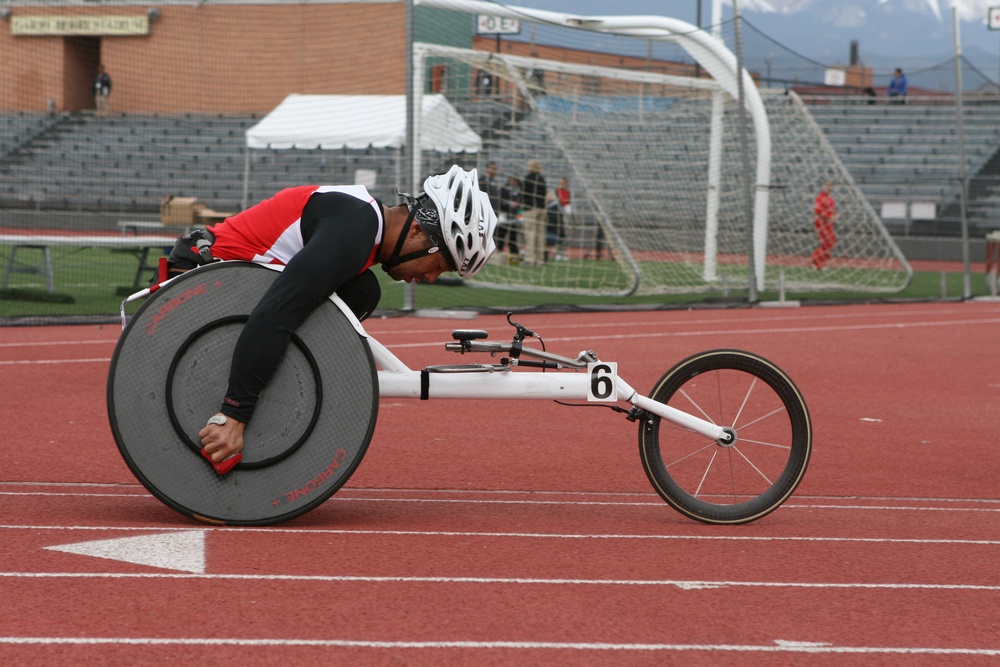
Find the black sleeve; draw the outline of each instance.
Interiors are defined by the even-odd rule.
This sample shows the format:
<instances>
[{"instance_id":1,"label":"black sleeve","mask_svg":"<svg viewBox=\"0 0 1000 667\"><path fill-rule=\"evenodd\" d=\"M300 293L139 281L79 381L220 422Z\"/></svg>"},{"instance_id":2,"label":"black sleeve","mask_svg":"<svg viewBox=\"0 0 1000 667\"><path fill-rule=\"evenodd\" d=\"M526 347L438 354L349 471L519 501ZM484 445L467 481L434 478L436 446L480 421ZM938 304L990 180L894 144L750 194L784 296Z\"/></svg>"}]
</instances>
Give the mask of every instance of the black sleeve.
<instances>
[{"instance_id":1,"label":"black sleeve","mask_svg":"<svg viewBox=\"0 0 1000 667\"><path fill-rule=\"evenodd\" d=\"M368 204L363 202L344 211L344 206L313 206L313 201L327 196L322 194L312 197L302 216L304 247L288 263L285 269L275 280L252 312L235 346L229 380L229 385L221 412L243 422L249 422L262 390L280 364L292 334L305 318L341 285L359 274L364 267L374 247L378 224L377 217ZM331 192L334 202L344 196Z\"/></svg>"}]
</instances>

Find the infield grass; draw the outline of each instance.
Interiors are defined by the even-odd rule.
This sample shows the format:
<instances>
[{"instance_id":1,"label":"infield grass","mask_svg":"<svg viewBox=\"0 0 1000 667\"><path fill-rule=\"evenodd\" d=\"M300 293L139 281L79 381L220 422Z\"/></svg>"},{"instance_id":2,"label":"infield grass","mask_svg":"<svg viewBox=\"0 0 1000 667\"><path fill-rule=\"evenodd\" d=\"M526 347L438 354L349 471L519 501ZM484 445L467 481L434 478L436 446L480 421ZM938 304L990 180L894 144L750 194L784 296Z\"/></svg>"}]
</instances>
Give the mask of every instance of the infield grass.
<instances>
[{"instance_id":1,"label":"infield grass","mask_svg":"<svg viewBox=\"0 0 1000 667\"><path fill-rule=\"evenodd\" d=\"M67 316L117 316L123 296L144 288L152 270L144 271L136 286L139 252L127 249L97 248L60 248L52 254L56 295L47 293L44 276L37 271L42 253L21 248L8 277L10 247L0 246L0 268L9 283L0 292L0 318L55 318ZM697 304L746 303L747 290L734 288L693 294L666 294L635 296L590 296L533 291L513 291L468 286L459 280L444 278L436 285L417 285L412 303L406 304L403 285L390 280L384 272L376 268L383 290L379 311L401 311L405 306L422 309L520 310L543 307L599 309L603 306L658 307L683 307ZM800 293L788 291L784 298L804 302L955 299L962 297L963 273L915 272L911 283L904 291L879 293L845 291ZM568 272L548 270L540 273L539 285L551 285L567 279ZM987 280L981 273L972 275L973 296L989 295ZM760 301L772 301L780 298L776 292L767 291L757 295ZM610 281L619 274L613 262L605 262ZM486 271L507 270L491 266ZM620 288L628 288L623 279Z\"/></svg>"}]
</instances>

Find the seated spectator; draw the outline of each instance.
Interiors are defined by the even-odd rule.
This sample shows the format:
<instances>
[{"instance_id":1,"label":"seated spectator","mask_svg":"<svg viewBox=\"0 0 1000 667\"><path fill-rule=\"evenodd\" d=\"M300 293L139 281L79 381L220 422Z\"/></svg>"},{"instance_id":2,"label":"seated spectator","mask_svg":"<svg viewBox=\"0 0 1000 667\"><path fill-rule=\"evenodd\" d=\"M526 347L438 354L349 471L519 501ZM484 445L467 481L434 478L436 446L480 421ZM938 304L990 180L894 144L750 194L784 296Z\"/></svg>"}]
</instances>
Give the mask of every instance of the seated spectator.
<instances>
[{"instance_id":1,"label":"seated spectator","mask_svg":"<svg viewBox=\"0 0 1000 667\"><path fill-rule=\"evenodd\" d=\"M905 104L907 93L907 79L900 68L896 68L887 89L887 94L890 104Z\"/></svg>"}]
</instances>

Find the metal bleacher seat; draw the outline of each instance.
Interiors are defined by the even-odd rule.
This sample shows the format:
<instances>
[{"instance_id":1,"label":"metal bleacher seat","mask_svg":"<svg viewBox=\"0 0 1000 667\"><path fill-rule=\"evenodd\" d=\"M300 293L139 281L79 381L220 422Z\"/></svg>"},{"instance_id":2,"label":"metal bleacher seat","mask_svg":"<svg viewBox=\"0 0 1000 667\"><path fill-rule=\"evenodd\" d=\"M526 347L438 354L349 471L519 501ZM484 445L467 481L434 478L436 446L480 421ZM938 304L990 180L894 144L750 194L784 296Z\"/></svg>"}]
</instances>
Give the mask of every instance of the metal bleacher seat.
<instances>
[{"instance_id":1,"label":"metal bleacher seat","mask_svg":"<svg viewBox=\"0 0 1000 667\"><path fill-rule=\"evenodd\" d=\"M226 118L188 114L184 118L125 114L102 117L86 114L66 114L45 118L48 123L40 122L45 131L38 131L17 146L17 159L11 159L10 149L0 148L6 179L18 188L34 191L38 207L43 208L54 195L31 187L37 178L48 183L62 183L79 197L96 202L116 212L157 213L160 200L165 194L175 194L176 187L188 188L190 196L211 196L220 181L242 181L243 132L254 119L241 117ZM13 124L9 116L0 116L0 141L6 146ZM229 210L239 203L234 196L230 202L210 202L214 208ZM183 180L172 182L168 179L172 175ZM230 165L229 169L219 168L219 164Z\"/></svg>"},{"instance_id":2,"label":"metal bleacher seat","mask_svg":"<svg viewBox=\"0 0 1000 667\"><path fill-rule=\"evenodd\" d=\"M943 204L957 199L959 191L959 136L954 106L947 104L925 104L913 103L906 105L859 105L850 100L821 103L808 107L847 169L873 204L893 198L910 200L923 199ZM983 169L1000 149L1000 103L995 102L964 107L963 120L966 136L964 151L966 173L970 176Z\"/></svg>"}]
</instances>

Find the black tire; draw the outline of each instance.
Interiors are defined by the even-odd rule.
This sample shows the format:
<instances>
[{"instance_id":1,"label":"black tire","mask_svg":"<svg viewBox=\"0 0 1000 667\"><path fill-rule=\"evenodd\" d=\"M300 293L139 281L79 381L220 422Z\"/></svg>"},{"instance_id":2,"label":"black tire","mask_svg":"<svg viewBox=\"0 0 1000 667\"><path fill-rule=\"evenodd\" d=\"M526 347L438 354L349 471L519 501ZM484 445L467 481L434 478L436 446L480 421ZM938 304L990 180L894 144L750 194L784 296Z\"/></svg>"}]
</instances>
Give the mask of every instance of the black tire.
<instances>
[{"instance_id":1,"label":"black tire","mask_svg":"<svg viewBox=\"0 0 1000 667\"><path fill-rule=\"evenodd\" d=\"M807 468L812 446L812 431L809 413L801 393L785 373L769 361L751 353L735 350L713 350L692 356L678 363L656 383L650 398L733 430L735 442L721 443L673 425L654 415L645 415L639 426L639 444L642 464L655 490L669 505L690 518L710 524L738 524L757 520L780 506L798 486Z\"/></svg>"},{"instance_id":2,"label":"black tire","mask_svg":"<svg viewBox=\"0 0 1000 667\"><path fill-rule=\"evenodd\" d=\"M374 431L379 398L377 373L368 342L332 302L326 301L299 326L281 363L261 395L255 414L244 434L244 460L227 475L219 477L200 453L199 431L219 407L227 385L233 347L249 314L279 273L248 262L222 262L188 272L151 295L134 314L119 339L110 366L107 393L110 426L120 452L133 474L159 500L187 517L212 524L269 525L297 517L325 502L346 482L362 460Z\"/></svg>"}]
</instances>

